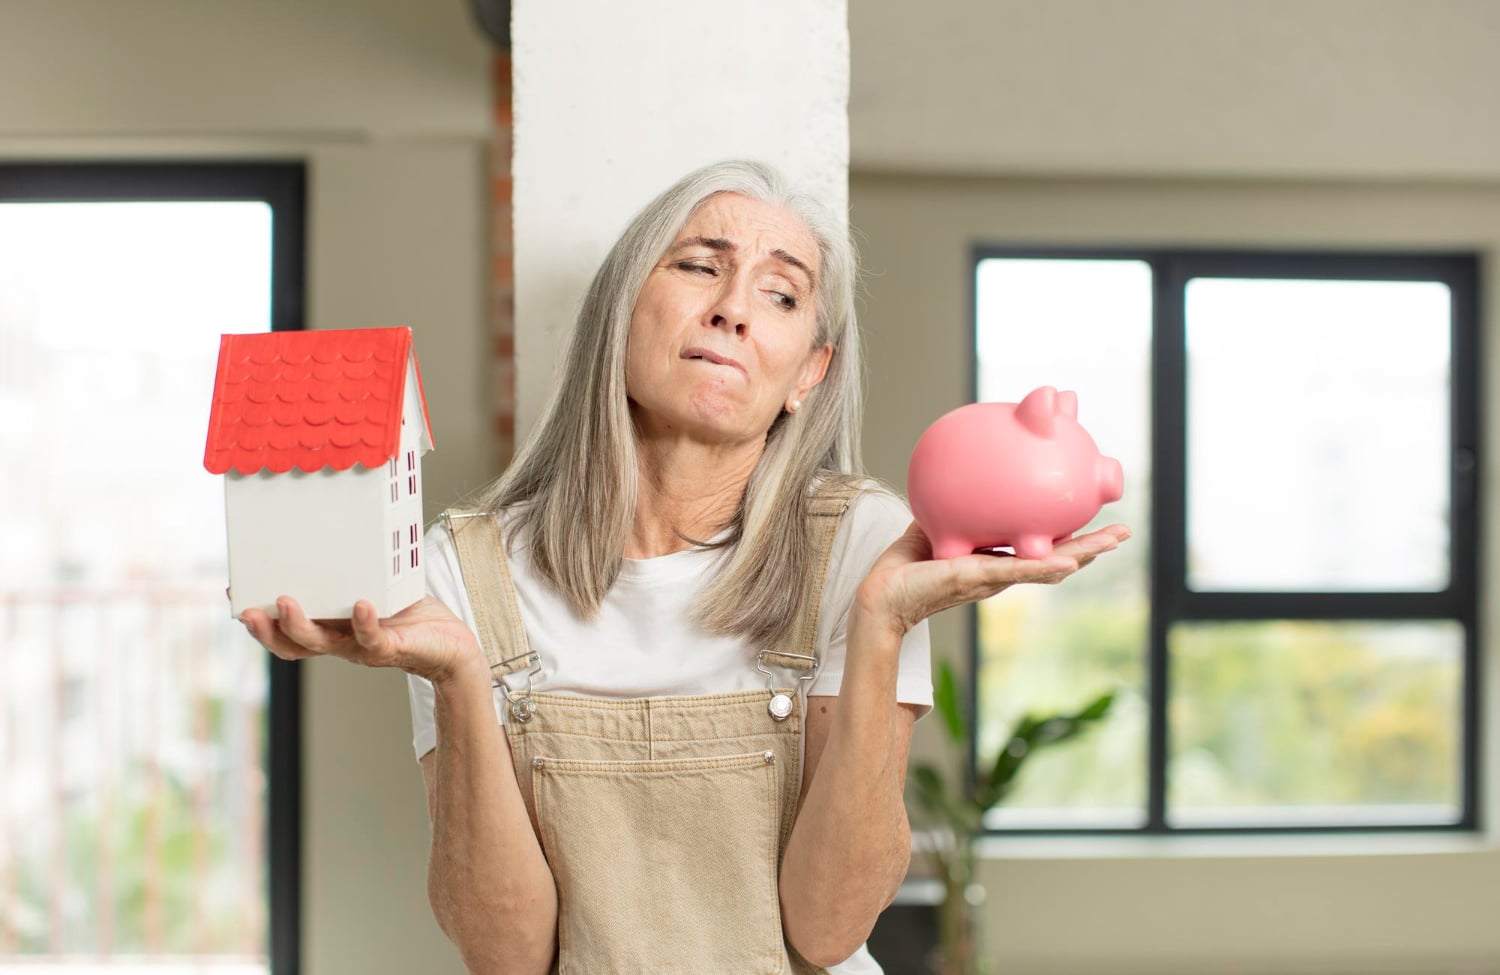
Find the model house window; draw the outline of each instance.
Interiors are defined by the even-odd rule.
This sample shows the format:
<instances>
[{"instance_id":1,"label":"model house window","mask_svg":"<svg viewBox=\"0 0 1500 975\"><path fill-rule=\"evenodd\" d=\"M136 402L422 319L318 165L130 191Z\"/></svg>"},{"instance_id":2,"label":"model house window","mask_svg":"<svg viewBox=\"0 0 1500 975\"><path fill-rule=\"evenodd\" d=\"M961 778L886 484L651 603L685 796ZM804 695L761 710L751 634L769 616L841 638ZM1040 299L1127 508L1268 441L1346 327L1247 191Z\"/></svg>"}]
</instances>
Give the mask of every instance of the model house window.
<instances>
[{"instance_id":1,"label":"model house window","mask_svg":"<svg viewBox=\"0 0 1500 975\"><path fill-rule=\"evenodd\" d=\"M409 496L413 496L417 493L416 478L414 474L408 476L408 492Z\"/></svg>"},{"instance_id":2,"label":"model house window","mask_svg":"<svg viewBox=\"0 0 1500 975\"><path fill-rule=\"evenodd\" d=\"M400 569L399 555L393 555L392 572L393 576L399 575Z\"/></svg>"},{"instance_id":3,"label":"model house window","mask_svg":"<svg viewBox=\"0 0 1500 975\"><path fill-rule=\"evenodd\" d=\"M1001 830L1179 831L1476 827L1479 704L1476 577L1477 262L1467 257L1213 253L1068 253L981 249L975 257L977 400L1014 402L1041 384L1079 392L1079 421L1126 471L1125 497L1095 520L1130 524L1133 539L1060 587L1017 587L975 609L979 752L990 756L1017 717L1076 708L1105 690L1119 688L1113 715L1085 739L1036 758L987 824Z\"/></svg>"},{"instance_id":4,"label":"model house window","mask_svg":"<svg viewBox=\"0 0 1500 975\"><path fill-rule=\"evenodd\" d=\"M4 449L35 460L27 476L9 481L0 526L11 556L0 568L0 739L0 910L0 971L232 971L245 974L295 971L300 910L298 668L265 652L229 614L224 479L204 475L202 462L220 335L301 327L302 166L0 165L0 397L11 415L45 417L46 423L10 425ZM108 497L88 492L70 471L66 444L126 442L133 448L110 454ZM97 513L84 537L66 523L80 509Z\"/></svg>"},{"instance_id":5,"label":"model house window","mask_svg":"<svg viewBox=\"0 0 1500 975\"><path fill-rule=\"evenodd\" d=\"M410 471L414 470L415 462L415 451L408 451L406 455L407 463L407 470Z\"/></svg>"}]
</instances>

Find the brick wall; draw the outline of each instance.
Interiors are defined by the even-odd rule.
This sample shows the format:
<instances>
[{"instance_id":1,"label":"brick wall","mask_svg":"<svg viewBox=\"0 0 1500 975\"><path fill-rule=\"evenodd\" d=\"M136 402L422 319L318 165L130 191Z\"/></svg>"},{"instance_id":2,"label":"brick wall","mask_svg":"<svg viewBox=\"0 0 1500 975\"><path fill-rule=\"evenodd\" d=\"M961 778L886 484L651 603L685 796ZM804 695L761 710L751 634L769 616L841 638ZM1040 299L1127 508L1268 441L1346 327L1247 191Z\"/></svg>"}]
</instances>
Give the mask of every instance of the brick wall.
<instances>
[{"instance_id":1,"label":"brick wall","mask_svg":"<svg viewBox=\"0 0 1500 975\"><path fill-rule=\"evenodd\" d=\"M488 317L492 356L490 393L495 471L500 471L511 461L515 446L515 323L512 203L512 101L511 56L507 51L493 54L493 126L490 147L491 216L489 238L491 260Z\"/></svg>"}]
</instances>

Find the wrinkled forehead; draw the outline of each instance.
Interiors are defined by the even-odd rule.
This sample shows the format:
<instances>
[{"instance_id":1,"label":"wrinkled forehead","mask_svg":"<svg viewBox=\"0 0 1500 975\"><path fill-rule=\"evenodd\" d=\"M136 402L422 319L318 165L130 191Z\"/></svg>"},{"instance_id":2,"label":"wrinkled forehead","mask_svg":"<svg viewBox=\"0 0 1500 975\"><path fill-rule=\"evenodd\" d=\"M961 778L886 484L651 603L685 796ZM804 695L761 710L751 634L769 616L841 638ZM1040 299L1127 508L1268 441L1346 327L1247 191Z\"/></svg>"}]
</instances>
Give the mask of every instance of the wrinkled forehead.
<instances>
[{"instance_id":1,"label":"wrinkled forehead","mask_svg":"<svg viewBox=\"0 0 1500 975\"><path fill-rule=\"evenodd\" d=\"M697 238L727 242L740 251L757 252L789 257L807 269L809 276L816 280L820 267L820 254L815 234L800 216L786 207L757 200L733 192L719 192L699 202L677 233L671 246L675 247L682 241Z\"/></svg>"}]
</instances>

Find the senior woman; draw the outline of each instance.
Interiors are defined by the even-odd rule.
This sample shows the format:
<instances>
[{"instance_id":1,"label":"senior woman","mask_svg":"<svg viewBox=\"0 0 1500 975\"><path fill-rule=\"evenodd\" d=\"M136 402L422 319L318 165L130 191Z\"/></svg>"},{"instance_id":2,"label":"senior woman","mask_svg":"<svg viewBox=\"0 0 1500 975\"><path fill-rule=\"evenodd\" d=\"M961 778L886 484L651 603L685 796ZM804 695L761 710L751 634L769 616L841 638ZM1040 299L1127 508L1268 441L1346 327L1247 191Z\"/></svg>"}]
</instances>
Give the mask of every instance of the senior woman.
<instances>
[{"instance_id":1,"label":"senior woman","mask_svg":"<svg viewBox=\"0 0 1500 975\"><path fill-rule=\"evenodd\" d=\"M991 596L1016 583L1056 583L1129 537L1120 525L1061 543L1046 561L977 554L939 562L900 497L860 473L860 348L854 313L855 261L847 233L818 202L790 190L769 166L733 161L694 171L649 204L630 224L595 276L570 339L561 380L541 420L508 469L468 506L450 509L426 541L428 596L385 621L361 600L350 622L309 621L289 596L278 600L279 621L251 609L244 616L255 637L285 660L329 653L359 664L405 670L433 829L428 892L436 918L472 971L487 973L879 973L862 942L904 878L911 854L903 791L912 723L932 706L926 617L942 609Z\"/></svg>"}]
</instances>

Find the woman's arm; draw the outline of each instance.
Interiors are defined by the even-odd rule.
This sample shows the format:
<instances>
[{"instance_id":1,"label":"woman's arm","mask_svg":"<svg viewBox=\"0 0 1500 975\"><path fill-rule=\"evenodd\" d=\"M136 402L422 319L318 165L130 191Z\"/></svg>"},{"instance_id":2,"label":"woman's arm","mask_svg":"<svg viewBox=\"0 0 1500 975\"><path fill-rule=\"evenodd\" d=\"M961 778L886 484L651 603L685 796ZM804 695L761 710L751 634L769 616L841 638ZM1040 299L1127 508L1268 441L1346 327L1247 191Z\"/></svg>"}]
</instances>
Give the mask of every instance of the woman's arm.
<instances>
[{"instance_id":1,"label":"woman's arm","mask_svg":"<svg viewBox=\"0 0 1500 975\"><path fill-rule=\"evenodd\" d=\"M1126 528L1117 525L1057 544L1052 557L1038 561L978 554L934 561L931 544L915 521L905 534L886 549L859 586L849 612L844 677L827 732L827 739L788 844L779 887L787 941L810 962L826 967L847 958L870 933L880 912L891 902L910 862L910 833L903 798L912 723L895 697L901 638L923 620L944 609L988 598L1018 583L1057 584L1130 536Z\"/></svg>"},{"instance_id":2,"label":"woman's arm","mask_svg":"<svg viewBox=\"0 0 1500 975\"><path fill-rule=\"evenodd\" d=\"M558 910L555 882L534 832L519 789L508 741L495 716L490 673L477 653L449 677L434 681L437 734L436 769L429 805L434 817L428 884L429 901L441 929L458 946L468 971L482 975L547 975L555 953Z\"/></svg>"},{"instance_id":3,"label":"woman's arm","mask_svg":"<svg viewBox=\"0 0 1500 975\"><path fill-rule=\"evenodd\" d=\"M368 600L356 601L350 621L310 621L293 597L279 596L277 619L258 609L247 609L241 617L252 636L280 659L295 660L328 655L370 667L393 667L428 680L434 688L434 719L438 736L434 775L424 760L434 832L429 867L429 900L441 928L457 944L470 971L487 975L546 975L555 949L557 916L555 883L531 827L514 773L509 748L495 715L489 672L471 628L430 593L389 619L381 620Z\"/></svg>"},{"instance_id":4,"label":"woman's arm","mask_svg":"<svg viewBox=\"0 0 1500 975\"><path fill-rule=\"evenodd\" d=\"M807 720L807 767L804 773L804 799L787 846L780 883L783 928L789 942L809 962L826 968L846 959L866 940L878 917L891 902L908 869L911 851L909 825L903 798L908 753L915 716L911 709L895 701L901 634L854 607L850 612L845 669L838 697L810 697Z\"/></svg>"}]
</instances>

